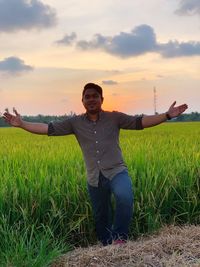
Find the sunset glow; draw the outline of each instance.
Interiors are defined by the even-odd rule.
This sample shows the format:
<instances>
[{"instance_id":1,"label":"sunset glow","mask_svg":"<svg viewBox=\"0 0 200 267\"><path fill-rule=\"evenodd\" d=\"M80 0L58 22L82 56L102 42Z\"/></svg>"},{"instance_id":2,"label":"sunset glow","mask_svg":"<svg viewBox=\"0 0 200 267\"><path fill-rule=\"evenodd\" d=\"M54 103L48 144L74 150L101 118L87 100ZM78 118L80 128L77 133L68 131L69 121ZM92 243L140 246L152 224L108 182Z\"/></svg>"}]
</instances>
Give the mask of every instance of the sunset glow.
<instances>
[{"instance_id":1,"label":"sunset glow","mask_svg":"<svg viewBox=\"0 0 200 267\"><path fill-rule=\"evenodd\" d=\"M81 93L85 84L89 82L98 83L103 89L105 98L103 108L107 110L117 110L131 114L145 113L150 114L154 113L153 104L153 87L157 89L158 111L164 113L175 99L178 104L187 103L189 107L188 112L196 111L200 112L200 42L199 38L200 16L199 12L200 4L192 0L190 11L187 7L187 0L165 1L166 0L133 1L129 0L125 2L108 0L99 1L95 0L93 2L76 0L64 1L48 0L38 0L41 9L39 13L34 14L35 20L24 14L28 2L24 0L17 0L19 9L13 21L9 19L9 16L0 18L0 39L1 47L0 70L0 111L15 106L21 114L28 115L46 114L55 115L67 114L71 111L78 113L84 112L81 100ZM4 0L0 2L0 12L9 12L12 2ZM31 2L29 12L35 13L34 2ZM24 20L20 22L22 16Z\"/></svg>"}]
</instances>

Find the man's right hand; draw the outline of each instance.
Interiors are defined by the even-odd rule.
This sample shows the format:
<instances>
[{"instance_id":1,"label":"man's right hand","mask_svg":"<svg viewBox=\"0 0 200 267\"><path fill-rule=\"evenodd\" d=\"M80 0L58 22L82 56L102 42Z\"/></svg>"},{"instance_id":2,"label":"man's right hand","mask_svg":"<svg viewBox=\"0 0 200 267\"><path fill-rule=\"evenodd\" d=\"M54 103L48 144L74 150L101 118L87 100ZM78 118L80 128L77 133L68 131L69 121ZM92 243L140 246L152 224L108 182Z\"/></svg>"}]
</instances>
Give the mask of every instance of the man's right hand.
<instances>
[{"instance_id":1,"label":"man's right hand","mask_svg":"<svg viewBox=\"0 0 200 267\"><path fill-rule=\"evenodd\" d=\"M12 115L7 108L5 112L3 115L4 120L9 124L15 127L21 127L23 123L22 119L20 115L14 107L13 110L13 111L15 115Z\"/></svg>"},{"instance_id":2,"label":"man's right hand","mask_svg":"<svg viewBox=\"0 0 200 267\"><path fill-rule=\"evenodd\" d=\"M44 123L37 123L29 122L22 120L22 118L15 108L13 108L13 111L15 115L10 114L9 110L7 108L5 111L2 117L4 118L4 120L12 126L17 127L19 127L29 132L37 134L48 134L48 124Z\"/></svg>"}]
</instances>

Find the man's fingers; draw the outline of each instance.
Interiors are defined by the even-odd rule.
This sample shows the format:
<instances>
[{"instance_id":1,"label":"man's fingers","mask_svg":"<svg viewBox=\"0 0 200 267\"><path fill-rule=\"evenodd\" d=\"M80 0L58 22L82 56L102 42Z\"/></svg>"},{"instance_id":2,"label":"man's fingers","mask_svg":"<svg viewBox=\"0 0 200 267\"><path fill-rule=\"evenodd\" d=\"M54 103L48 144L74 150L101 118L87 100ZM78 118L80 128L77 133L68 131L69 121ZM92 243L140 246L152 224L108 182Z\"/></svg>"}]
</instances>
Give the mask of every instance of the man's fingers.
<instances>
[{"instance_id":1,"label":"man's fingers","mask_svg":"<svg viewBox=\"0 0 200 267\"><path fill-rule=\"evenodd\" d=\"M184 111L188 108L187 104L184 104L180 106L179 109Z\"/></svg>"},{"instance_id":2,"label":"man's fingers","mask_svg":"<svg viewBox=\"0 0 200 267\"><path fill-rule=\"evenodd\" d=\"M176 102L175 100L171 106L169 107L172 108L175 106Z\"/></svg>"},{"instance_id":3,"label":"man's fingers","mask_svg":"<svg viewBox=\"0 0 200 267\"><path fill-rule=\"evenodd\" d=\"M12 115L4 113L2 116L3 119L7 122L11 121L10 120L10 116Z\"/></svg>"},{"instance_id":4,"label":"man's fingers","mask_svg":"<svg viewBox=\"0 0 200 267\"><path fill-rule=\"evenodd\" d=\"M13 106L13 111L17 117L18 116L20 115L14 107Z\"/></svg>"},{"instance_id":5,"label":"man's fingers","mask_svg":"<svg viewBox=\"0 0 200 267\"><path fill-rule=\"evenodd\" d=\"M9 119L15 116L13 115L9 112L8 108L6 108L5 111L1 116L5 117L3 118L8 118ZM16 116L20 116L20 115L14 107L13 108L13 112Z\"/></svg>"},{"instance_id":6,"label":"man's fingers","mask_svg":"<svg viewBox=\"0 0 200 267\"><path fill-rule=\"evenodd\" d=\"M187 109L188 108L187 104L183 104L179 106L177 106L177 108L182 109Z\"/></svg>"},{"instance_id":7,"label":"man's fingers","mask_svg":"<svg viewBox=\"0 0 200 267\"><path fill-rule=\"evenodd\" d=\"M12 115L8 113L4 113L3 116L4 119L9 120L11 119Z\"/></svg>"},{"instance_id":8,"label":"man's fingers","mask_svg":"<svg viewBox=\"0 0 200 267\"><path fill-rule=\"evenodd\" d=\"M8 108L5 108L5 110L3 114L3 116L11 115Z\"/></svg>"}]
</instances>

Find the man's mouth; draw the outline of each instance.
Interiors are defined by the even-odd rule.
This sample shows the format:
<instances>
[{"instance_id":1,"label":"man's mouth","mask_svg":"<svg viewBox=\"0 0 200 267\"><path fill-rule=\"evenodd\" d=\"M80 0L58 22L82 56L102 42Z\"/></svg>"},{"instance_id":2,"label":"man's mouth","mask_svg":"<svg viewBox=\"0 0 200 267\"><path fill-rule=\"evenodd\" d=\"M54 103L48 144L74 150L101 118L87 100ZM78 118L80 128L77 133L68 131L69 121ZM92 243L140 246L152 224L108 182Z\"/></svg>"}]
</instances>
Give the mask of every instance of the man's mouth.
<instances>
[{"instance_id":1,"label":"man's mouth","mask_svg":"<svg viewBox=\"0 0 200 267\"><path fill-rule=\"evenodd\" d=\"M88 104L88 107L93 107L97 105L93 103L94 104Z\"/></svg>"}]
</instances>

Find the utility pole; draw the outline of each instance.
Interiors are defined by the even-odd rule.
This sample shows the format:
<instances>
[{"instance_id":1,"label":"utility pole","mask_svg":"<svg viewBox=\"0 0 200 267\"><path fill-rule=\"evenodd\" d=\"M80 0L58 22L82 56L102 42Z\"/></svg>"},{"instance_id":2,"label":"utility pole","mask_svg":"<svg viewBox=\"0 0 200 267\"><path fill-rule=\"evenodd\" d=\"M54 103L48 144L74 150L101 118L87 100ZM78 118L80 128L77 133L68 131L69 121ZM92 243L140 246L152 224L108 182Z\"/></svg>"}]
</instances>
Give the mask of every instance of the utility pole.
<instances>
[{"instance_id":1,"label":"utility pole","mask_svg":"<svg viewBox=\"0 0 200 267\"><path fill-rule=\"evenodd\" d=\"M154 113L155 115L158 114L157 109L157 96L156 87L153 88L154 98Z\"/></svg>"}]
</instances>

